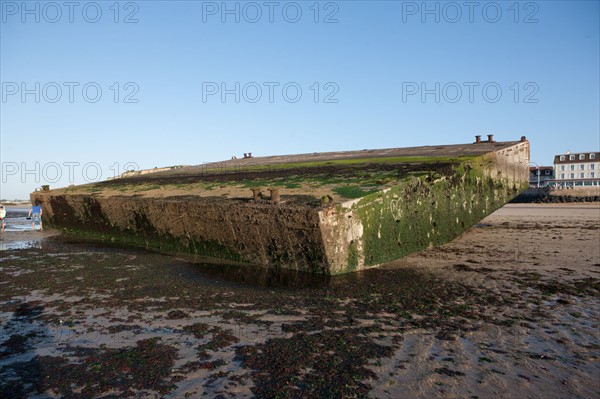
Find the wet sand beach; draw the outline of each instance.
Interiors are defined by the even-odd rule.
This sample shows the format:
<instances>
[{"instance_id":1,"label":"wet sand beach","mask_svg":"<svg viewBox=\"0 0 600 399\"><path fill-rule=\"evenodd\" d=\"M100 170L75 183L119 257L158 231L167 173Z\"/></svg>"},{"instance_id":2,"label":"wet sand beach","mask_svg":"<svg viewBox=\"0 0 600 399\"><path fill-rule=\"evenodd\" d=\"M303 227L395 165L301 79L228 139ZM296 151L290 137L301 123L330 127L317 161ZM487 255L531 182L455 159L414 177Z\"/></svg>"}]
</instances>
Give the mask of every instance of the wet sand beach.
<instances>
[{"instance_id":1,"label":"wet sand beach","mask_svg":"<svg viewBox=\"0 0 600 399\"><path fill-rule=\"evenodd\" d=\"M61 233L55 230L40 230L39 223L35 223L35 229L32 229L31 220L27 218L31 205L21 204L17 205L14 204L5 206L6 211L7 209L6 227L4 232L0 233L0 251L15 249L24 249L34 247L40 247L45 239L58 235Z\"/></svg>"},{"instance_id":2,"label":"wet sand beach","mask_svg":"<svg viewBox=\"0 0 600 399\"><path fill-rule=\"evenodd\" d=\"M10 231L5 231L0 237L0 241L7 244L11 243L23 243L39 241L46 239L50 237L56 236L60 234L60 232L55 230L39 230L39 227L34 230Z\"/></svg>"},{"instance_id":3,"label":"wet sand beach","mask_svg":"<svg viewBox=\"0 0 600 399\"><path fill-rule=\"evenodd\" d=\"M480 398L596 398L600 396L600 204L507 205L449 244L393 262L380 268L335 278L303 279L300 275L231 269L229 273L215 273L198 259L161 254L133 248L114 248L58 235L54 232L11 231L3 233L0 250L0 397L136 398L269 397L294 398L332 397L422 398L443 397Z\"/></svg>"}]
</instances>

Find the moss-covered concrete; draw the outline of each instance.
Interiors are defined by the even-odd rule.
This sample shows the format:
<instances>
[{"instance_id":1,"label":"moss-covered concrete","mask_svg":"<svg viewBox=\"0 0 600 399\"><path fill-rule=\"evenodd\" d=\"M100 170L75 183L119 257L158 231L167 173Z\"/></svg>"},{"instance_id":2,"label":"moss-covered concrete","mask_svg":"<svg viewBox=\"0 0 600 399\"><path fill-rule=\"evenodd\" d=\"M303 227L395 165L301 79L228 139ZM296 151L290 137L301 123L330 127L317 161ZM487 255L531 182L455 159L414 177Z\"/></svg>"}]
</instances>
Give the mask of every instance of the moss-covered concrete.
<instances>
[{"instance_id":1,"label":"moss-covered concrete","mask_svg":"<svg viewBox=\"0 0 600 399\"><path fill-rule=\"evenodd\" d=\"M529 162L529 143L505 151L476 157L455 165L452 174L448 176L431 173L400 182L394 187L367 195L357 200L348 201L320 212L320 223L329 262L330 274L341 274L375 266L407 255L411 253L444 244L461 234L487 215L496 210L527 188L525 169Z\"/></svg>"},{"instance_id":2,"label":"moss-covered concrete","mask_svg":"<svg viewBox=\"0 0 600 399\"><path fill-rule=\"evenodd\" d=\"M267 203L253 203L246 201L222 201L218 199L164 199L160 198L100 197L96 198L83 195L42 194L35 197L44 206L44 219L47 226L61 228L69 233L116 243L148 247L163 250L184 252L238 262L243 262L275 267L302 269L323 273L321 269L324 264L321 239L318 228L317 214L315 209L304 206L277 206Z\"/></svg>"},{"instance_id":3,"label":"moss-covered concrete","mask_svg":"<svg viewBox=\"0 0 600 399\"><path fill-rule=\"evenodd\" d=\"M466 145L463 155L458 146L452 146L453 155L428 157L409 151L412 157L355 157L343 162L334 159L329 167L317 170L307 162L298 162L295 169L284 163L285 174L269 171L269 175L256 172L216 175L160 175L143 182L131 179L132 185L149 184L161 195L124 194L127 190L114 191L115 187L127 189L128 179L76 189L72 188L33 193L32 200L42 203L46 225L65 229L70 233L113 242L195 254L232 261L325 274L342 274L374 266L449 241L504 204L527 186L530 143L524 141L499 144L496 151L483 151L491 146ZM251 198L249 187L277 187L282 193L282 202ZM202 194L164 196L165 185L194 186ZM246 194L246 198L220 195L218 189L228 189L232 186L242 186L241 190L229 192ZM405 163L409 159L419 164Z\"/></svg>"}]
</instances>

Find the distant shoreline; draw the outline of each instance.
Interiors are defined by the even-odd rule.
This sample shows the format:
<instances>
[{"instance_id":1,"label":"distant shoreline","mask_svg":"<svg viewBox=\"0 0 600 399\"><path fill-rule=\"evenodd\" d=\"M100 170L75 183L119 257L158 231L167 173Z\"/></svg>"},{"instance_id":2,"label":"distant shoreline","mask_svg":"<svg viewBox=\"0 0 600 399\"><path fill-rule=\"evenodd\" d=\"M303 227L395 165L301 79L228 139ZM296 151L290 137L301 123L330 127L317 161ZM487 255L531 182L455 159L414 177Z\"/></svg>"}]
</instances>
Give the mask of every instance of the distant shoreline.
<instances>
[{"instance_id":1,"label":"distant shoreline","mask_svg":"<svg viewBox=\"0 0 600 399\"><path fill-rule=\"evenodd\" d=\"M31 207L31 203L27 202L0 202L0 206L1 205L5 207L22 208L26 208Z\"/></svg>"}]
</instances>

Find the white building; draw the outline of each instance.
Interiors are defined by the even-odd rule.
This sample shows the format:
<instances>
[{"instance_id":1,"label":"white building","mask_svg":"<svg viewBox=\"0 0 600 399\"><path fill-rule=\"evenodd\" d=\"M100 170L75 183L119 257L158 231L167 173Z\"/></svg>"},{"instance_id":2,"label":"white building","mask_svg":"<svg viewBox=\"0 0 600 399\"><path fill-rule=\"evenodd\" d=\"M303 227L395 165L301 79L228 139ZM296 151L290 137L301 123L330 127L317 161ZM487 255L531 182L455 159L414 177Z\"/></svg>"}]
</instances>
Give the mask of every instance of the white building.
<instances>
[{"instance_id":1,"label":"white building","mask_svg":"<svg viewBox=\"0 0 600 399\"><path fill-rule=\"evenodd\" d=\"M581 153L571 154L569 150L564 154L556 155L554 159L554 174L555 176L554 185L558 187L600 186L600 152Z\"/></svg>"}]
</instances>

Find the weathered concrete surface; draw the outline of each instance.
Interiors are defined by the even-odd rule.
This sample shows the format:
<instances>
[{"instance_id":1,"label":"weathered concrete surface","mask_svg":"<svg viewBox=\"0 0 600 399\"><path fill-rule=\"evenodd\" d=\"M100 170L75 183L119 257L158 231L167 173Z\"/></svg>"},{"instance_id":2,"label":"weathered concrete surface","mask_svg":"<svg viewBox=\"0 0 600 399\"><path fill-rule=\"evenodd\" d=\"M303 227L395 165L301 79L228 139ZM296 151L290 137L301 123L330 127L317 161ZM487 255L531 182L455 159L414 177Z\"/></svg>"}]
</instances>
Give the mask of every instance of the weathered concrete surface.
<instances>
[{"instance_id":1,"label":"weathered concrete surface","mask_svg":"<svg viewBox=\"0 0 600 399\"><path fill-rule=\"evenodd\" d=\"M528 185L529 142L521 142L491 143L303 155L244 159L117 180L91 186L32 193L32 200L42 203L46 223L75 233L168 250L183 251L234 261L328 274L340 274L375 266L419 250L447 242L507 202ZM249 183L258 182L276 188L281 201L274 201L251 192ZM246 162L243 169L231 162ZM141 187L138 191L128 190L132 186ZM168 191L175 184L176 190Z\"/></svg>"},{"instance_id":2,"label":"weathered concrete surface","mask_svg":"<svg viewBox=\"0 0 600 399\"><path fill-rule=\"evenodd\" d=\"M322 250L323 245L319 229L319 222L316 210L305 206L281 206L243 201L233 202L216 199L162 199L118 197L94 197L78 195L46 195L41 197L44 208L44 216L52 220L52 224L66 227L78 233L90 233L121 242L128 242L166 250L185 251L227 260L274 266L284 265L293 269L303 269L312 267L311 271L326 272L319 269L325 262Z\"/></svg>"},{"instance_id":3,"label":"weathered concrete surface","mask_svg":"<svg viewBox=\"0 0 600 399\"><path fill-rule=\"evenodd\" d=\"M526 177L525 170L529 163L529 143L523 143L464 162L457 166L453 176L429 176L411 181L367 196L357 200L345 202L334 208L320 211L321 225L330 271L334 274L363 269L396 259L414 252L443 244L465 231L480 220L503 205L525 188Z\"/></svg>"}]
</instances>

